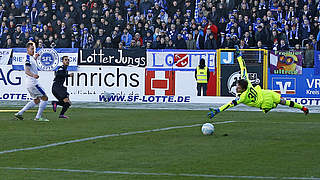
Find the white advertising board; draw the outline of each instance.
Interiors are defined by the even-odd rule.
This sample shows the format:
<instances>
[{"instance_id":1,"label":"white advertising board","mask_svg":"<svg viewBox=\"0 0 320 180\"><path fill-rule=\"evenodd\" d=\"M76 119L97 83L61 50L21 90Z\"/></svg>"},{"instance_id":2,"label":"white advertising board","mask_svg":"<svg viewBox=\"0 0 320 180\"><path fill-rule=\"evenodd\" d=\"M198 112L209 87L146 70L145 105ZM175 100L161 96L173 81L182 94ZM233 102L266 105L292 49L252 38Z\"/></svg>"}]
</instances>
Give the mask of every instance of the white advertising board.
<instances>
[{"instance_id":1,"label":"white advertising board","mask_svg":"<svg viewBox=\"0 0 320 180\"><path fill-rule=\"evenodd\" d=\"M78 71L74 72L74 77L69 77L65 84L67 87L70 94L70 99L74 101L85 101L98 102L103 100L102 94L105 92L111 93L115 95L136 95L140 96L143 95L144 89L144 68L116 67L103 67L91 66L87 67L83 66L78 68ZM29 100L30 98L25 86L24 79L26 75L25 75L24 71L18 71L12 70L12 66L6 65L8 66L0 66L0 85L1 89L0 94L0 100ZM55 100L51 92L51 89L54 77L54 72L48 71L39 71L39 83L44 89L50 100Z\"/></svg>"},{"instance_id":2,"label":"white advertising board","mask_svg":"<svg viewBox=\"0 0 320 180\"><path fill-rule=\"evenodd\" d=\"M9 61L12 50L13 49L0 49L0 65L7 65Z\"/></svg>"},{"instance_id":3,"label":"white advertising board","mask_svg":"<svg viewBox=\"0 0 320 180\"><path fill-rule=\"evenodd\" d=\"M176 72L174 78L166 78L164 74L173 74L169 71L164 71L154 79L153 79L154 86L159 88L152 89L156 92L153 94L146 94L146 80L152 80L147 78L145 68L138 68L118 66L79 66L78 71L74 72L74 77L69 77L65 84L67 87L70 94L70 100L75 101L102 102L106 100L110 102L148 103L206 103L211 102L211 99L206 97L196 97L196 83L194 79L194 72L190 72L186 74L180 71ZM25 75L24 71L16 71L12 69L12 66L7 65L5 66L0 66L0 85L1 89L0 94L0 100L31 100L25 86ZM44 89L50 100L55 100L55 97L51 94L51 89L54 77L54 72L50 71L39 71L39 83ZM161 87L155 82L160 79L166 82L167 87ZM110 93L112 95L108 98L104 97L104 92ZM169 85L174 87L174 94L171 94ZM177 79L180 81L174 80L174 86L169 79ZM169 90L169 94L165 93Z\"/></svg>"},{"instance_id":4,"label":"white advertising board","mask_svg":"<svg viewBox=\"0 0 320 180\"><path fill-rule=\"evenodd\" d=\"M214 50L210 51L206 50L171 50L168 49L164 50L147 50L147 67L150 68L154 68L159 69L168 67L173 69L171 70L179 70L183 71L194 70L199 64L199 62L201 58L205 59L206 66L211 70L214 70L215 66L216 51Z\"/></svg>"}]
</instances>

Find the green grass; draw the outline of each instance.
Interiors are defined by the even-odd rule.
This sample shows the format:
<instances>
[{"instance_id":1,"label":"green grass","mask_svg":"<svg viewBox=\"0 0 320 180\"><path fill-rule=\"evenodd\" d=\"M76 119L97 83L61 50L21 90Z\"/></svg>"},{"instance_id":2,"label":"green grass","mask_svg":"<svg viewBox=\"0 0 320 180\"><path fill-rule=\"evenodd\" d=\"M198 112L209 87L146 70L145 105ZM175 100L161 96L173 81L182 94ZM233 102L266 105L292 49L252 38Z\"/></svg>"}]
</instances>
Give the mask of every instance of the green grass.
<instances>
[{"instance_id":1,"label":"green grass","mask_svg":"<svg viewBox=\"0 0 320 180\"><path fill-rule=\"evenodd\" d=\"M132 135L105 138L35 150L14 152L0 155L0 167L48 168L57 169L70 169L104 171L124 171L128 172L205 174L243 176L301 177L320 177L320 114L310 114L306 117L301 113L282 113L272 112L265 114L258 112L225 112L217 116L216 122L233 120L238 122L227 124L215 124L216 136L203 136L199 127L186 128ZM202 123L206 120L206 111L143 110L97 109L78 109L72 108L67 114L72 118L68 120L57 119L57 113L49 112L45 113L46 117L52 121L48 123L35 122L31 120L36 113L24 113L25 121L11 121L13 113L0 113L0 139L1 143L0 151L43 145L57 142L116 133L128 132ZM6 170L0 169L0 179L188 179L207 179L209 178L173 176L130 175L71 172L40 171L26 170Z\"/></svg>"}]
</instances>

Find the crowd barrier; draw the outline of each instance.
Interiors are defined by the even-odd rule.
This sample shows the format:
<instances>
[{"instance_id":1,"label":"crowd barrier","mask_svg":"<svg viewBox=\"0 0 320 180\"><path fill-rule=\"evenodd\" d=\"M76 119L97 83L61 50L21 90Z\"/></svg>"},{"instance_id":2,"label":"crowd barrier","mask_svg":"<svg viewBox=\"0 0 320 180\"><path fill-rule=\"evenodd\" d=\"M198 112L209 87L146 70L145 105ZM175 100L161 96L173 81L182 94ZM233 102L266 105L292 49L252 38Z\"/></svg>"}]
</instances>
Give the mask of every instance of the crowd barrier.
<instances>
[{"instance_id":1,"label":"crowd barrier","mask_svg":"<svg viewBox=\"0 0 320 180\"><path fill-rule=\"evenodd\" d=\"M66 83L72 101L81 101L100 102L104 101L113 102L159 103L207 103L221 101L217 96L234 97L235 93L236 82L240 77L240 73L233 49L203 50L182 50L168 49L160 50L126 49L122 50L114 49L90 49L84 50L63 48L65 49L37 49L40 56L37 62L40 75L39 83L43 86L50 99L55 99L50 92L54 75L53 71L62 64L61 58L67 54L71 60L69 70L75 73L75 77L69 77ZM304 105L320 105L320 53L315 50L312 67L304 68L305 52L301 51L275 52L262 49L244 49L242 52L247 66L249 78L252 84L259 85L265 89L271 89L281 93L283 97L290 98ZM29 100L30 98L25 88L23 67L26 54L26 48L18 48L16 49L0 49L0 100ZM203 57L210 72L210 77L207 88L207 96L197 96L197 84L194 71ZM105 94L112 95L105 98ZM222 98L226 101L231 98Z\"/></svg>"}]
</instances>

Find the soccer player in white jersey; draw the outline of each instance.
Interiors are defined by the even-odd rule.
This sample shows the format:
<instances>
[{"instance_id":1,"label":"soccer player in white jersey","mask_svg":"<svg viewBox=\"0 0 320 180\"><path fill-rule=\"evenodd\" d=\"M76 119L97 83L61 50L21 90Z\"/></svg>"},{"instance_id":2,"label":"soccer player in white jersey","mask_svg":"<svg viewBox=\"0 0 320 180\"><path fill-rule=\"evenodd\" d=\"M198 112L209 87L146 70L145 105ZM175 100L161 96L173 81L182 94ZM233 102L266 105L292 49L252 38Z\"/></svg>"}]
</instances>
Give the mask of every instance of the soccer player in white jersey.
<instances>
[{"instance_id":1,"label":"soccer player in white jersey","mask_svg":"<svg viewBox=\"0 0 320 180\"><path fill-rule=\"evenodd\" d=\"M38 112L34 120L37 121L41 121L48 122L49 120L45 118L41 117L43 112L46 107L48 99L47 95L43 89L39 84L37 79L39 78L38 71L36 63L36 59L38 56L38 54L34 54L35 48L33 43L29 42L27 45L27 53L26 57L25 64L26 84L27 89L30 95L33 99L33 100L27 103L19 112L15 114L15 117L20 120L24 120L22 114L27 110L34 107L35 105L39 104L39 107Z\"/></svg>"}]
</instances>

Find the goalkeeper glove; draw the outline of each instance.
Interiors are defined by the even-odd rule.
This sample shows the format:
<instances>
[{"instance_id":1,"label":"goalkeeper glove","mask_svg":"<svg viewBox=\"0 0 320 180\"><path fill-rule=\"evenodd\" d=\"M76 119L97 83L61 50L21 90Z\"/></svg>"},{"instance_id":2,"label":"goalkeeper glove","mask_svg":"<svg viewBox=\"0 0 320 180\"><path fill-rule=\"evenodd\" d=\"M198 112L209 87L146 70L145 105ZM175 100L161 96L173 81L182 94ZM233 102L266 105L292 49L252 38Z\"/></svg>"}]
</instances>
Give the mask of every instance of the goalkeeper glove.
<instances>
[{"instance_id":1,"label":"goalkeeper glove","mask_svg":"<svg viewBox=\"0 0 320 180\"><path fill-rule=\"evenodd\" d=\"M221 110L217 109L209 108L210 112L208 114L208 118L210 119L214 118L214 116L218 114L220 111Z\"/></svg>"}]
</instances>

